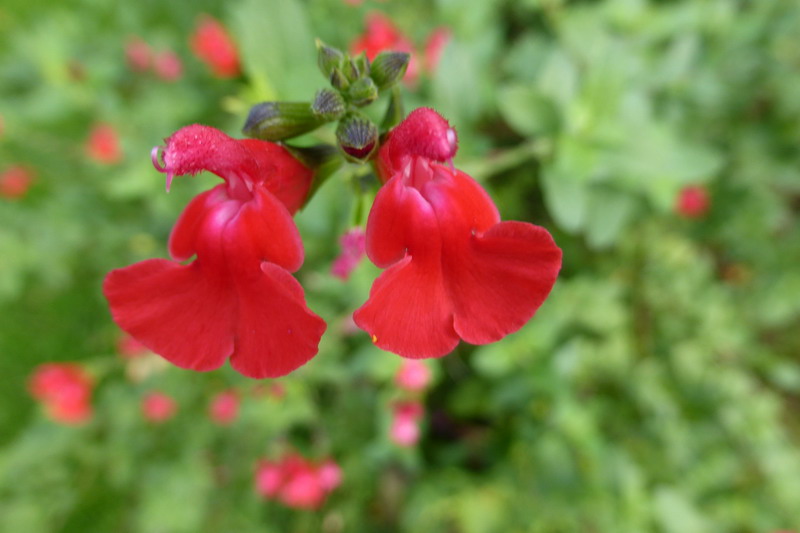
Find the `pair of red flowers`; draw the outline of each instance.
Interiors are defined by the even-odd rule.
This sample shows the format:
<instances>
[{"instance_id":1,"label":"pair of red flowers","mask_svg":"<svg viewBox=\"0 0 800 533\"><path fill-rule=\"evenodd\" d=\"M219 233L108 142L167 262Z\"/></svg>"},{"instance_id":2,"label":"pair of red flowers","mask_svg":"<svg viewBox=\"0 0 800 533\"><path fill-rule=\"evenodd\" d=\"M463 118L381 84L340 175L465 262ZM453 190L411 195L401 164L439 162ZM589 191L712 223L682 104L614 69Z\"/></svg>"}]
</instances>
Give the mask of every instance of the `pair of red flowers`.
<instances>
[{"instance_id":1,"label":"pair of red flowers","mask_svg":"<svg viewBox=\"0 0 800 533\"><path fill-rule=\"evenodd\" d=\"M175 176L208 170L226 181L197 197L185 209L169 237L169 251L174 261L153 258L109 273L103 287L116 323L134 338L180 367L204 371L219 368L229 356L233 367L246 376L258 378L283 376L314 357L326 323L306 306L304 291L292 274L303 264L303 245L292 217L306 199L314 172L295 159L284 146L253 139L236 140L211 127L195 125L183 128L167 139L161 163L159 147L152 152L155 167L167 174L167 188ZM409 358L440 357L452 351L461 339L474 344L492 343L524 326L549 294L561 266L561 252L545 229L524 222L501 221L497 209L485 191L469 176L444 164L455 156L457 141L455 132L435 110L419 108L388 134L377 155L376 167L382 183L367 222L366 249L370 259L385 270L373 285L368 301L353 315L357 325L369 333L376 346Z\"/></svg>"}]
</instances>

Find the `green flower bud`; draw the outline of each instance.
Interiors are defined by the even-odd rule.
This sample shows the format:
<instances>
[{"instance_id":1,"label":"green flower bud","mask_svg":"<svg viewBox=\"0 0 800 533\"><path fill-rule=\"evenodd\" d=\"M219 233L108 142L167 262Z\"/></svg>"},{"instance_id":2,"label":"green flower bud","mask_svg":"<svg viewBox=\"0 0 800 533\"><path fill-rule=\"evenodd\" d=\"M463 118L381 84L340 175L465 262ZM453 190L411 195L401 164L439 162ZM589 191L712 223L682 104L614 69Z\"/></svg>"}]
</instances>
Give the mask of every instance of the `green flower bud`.
<instances>
[{"instance_id":1,"label":"green flower bud","mask_svg":"<svg viewBox=\"0 0 800 533\"><path fill-rule=\"evenodd\" d=\"M269 141L278 141L297 136L313 130L327 122L312 111L311 104L304 102L263 102L252 107L242 131L246 136Z\"/></svg>"},{"instance_id":2,"label":"green flower bud","mask_svg":"<svg viewBox=\"0 0 800 533\"><path fill-rule=\"evenodd\" d=\"M326 78L330 78L333 71L337 68L341 68L346 63L346 57L343 52L335 48L328 46L317 38L316 43L318 54L317 58L318 66Z\"/></svg>"},{"instance_id":3,"label":"green flower bud","mask_svg":"<svg viewBox=\"0 0 800 533\"><path fill-rule=\"evenodd\" d=\"M347 98L352 104L358 107L362 107L371 103L377 99L378 95L378 89L372 79L368 77L364 77L354 82L349 88L347 92Z\"/></svg>"},{"instance_id":4,"label":"green flower bud","mask_svg":"<svg viewBox=\"0 0 800 533\"><path fill-rule=\"evenodd\" d=\"M312 112L319 118L327 122L339 119L344 113L346 109L346 104L342 96L336 91L329 89L322 89L316 92L315 98L311 105Z\"/></svg>"},{"instance_id":5,"label":"green flower bud","mask_svg":"<svg viewBox=\"0 0 800 533\"><path fill-rule=\"evenodd\" d=\"M334 68L330 76L329 80L332 86L338 90L343 91L348 89L350 85L348 78L340 68Z\"/></svg>"},{"instance_id":6,"label":"green flower bud","mask_svg":"<svg viewBox=\"0 0 800 533\"><path fill-rule=\"evenodd\" d=\"M336 131L336 135L339 147L349 161L362 163L368 160L374 153L378 144L378 130L376 125L372 123L369 119L359 113L353 113L349 113L340 121Z\"/></svg>"},{"instance_id":7,"label":"green flower bud","mask_svg":"<svg viewBox=\"0 0 800 533\"><path fill-rule=\"evenodd\" d=\"M371 72L370 76L377 86L380 91L390 87L403 78L410 60L410 54L403 52L382 52L375 57L371 64Z\"/></svg>"}]
</instances>

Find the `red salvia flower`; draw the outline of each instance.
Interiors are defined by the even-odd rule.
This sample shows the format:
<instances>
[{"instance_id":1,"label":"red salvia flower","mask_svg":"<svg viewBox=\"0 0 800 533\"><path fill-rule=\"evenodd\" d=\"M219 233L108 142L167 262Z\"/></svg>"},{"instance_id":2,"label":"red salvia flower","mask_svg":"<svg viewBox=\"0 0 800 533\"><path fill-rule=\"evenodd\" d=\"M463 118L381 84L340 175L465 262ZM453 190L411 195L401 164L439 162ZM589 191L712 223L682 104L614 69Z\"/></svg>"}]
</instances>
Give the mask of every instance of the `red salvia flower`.
<instances>
[{"instance_id":1,"label":"red salvia flower","mask_svg":"<svg viewBox=\"0 0 800 533\"><path fill-rule=\"evenodd\" d=\"M109 165L120 162L123 156L119 141L118 135L114 127L109 124L100 123L93 126L86 144L86 152L88 157L97 163Z\"/></svg>"},{"instance_id":2,"label":"red salvia flower","mask_svg":"<svg viewBox=\"0 0 800 533\"><path fill-rule=\"evenodd\" d=\"M331 268L331 274L336 277L342 280L347 280L352 272L362 260L365 254L365 233L359 226L346 232L340 239L341 253L334 261Z\"/></svg>"},{"instance_id":3,"label":"red salvia flower","mask_svg":"<svg viewBox=\"0 0 800 533\"><path fill-rule=\"evenodd\" d=\"M9 167L0 174L0 198L12 200L17 200L23 198L27 193L35 179L33 172L29 169L20 165L14 165Z\"/></svg>"},{"instance_id":4,"label":"red salvia flower","mask_svg":"<svg viewBox=\"0 0 800 533\"><path fill-rule=\"evenodd\" d=\"M416 445L421 435L420 423L424 413L424 409L421 403L415 402L399 402L393 406L393 416L389 434L390 438L395 444L405 447L410 447Z\"/></svg>"},{"instance_id":5,"label":"red salvia flower","mask_svg":"<svg viewBox=\"0 0 800 533\"><path fill-rule=\"evenodd\" d=\"M72 363L46 363L37 367L29 381L29 390L32 396L38 400L44 405L46 414L55 421L70 425L78 425L86 422L92 417L91 395L93 380L80 365Z\"/></svg>"},{"instance_id":6,"label":"red salvia flower","mask_svg":"<svg viewBox=\"0 0 800 533\"><path fill-rule=\"evenodd\" d=\"M422 361L409 359L404 359L395 377L395 382L398 387L409 392L417 392L425 390L429 385L431 378L431 371L427 365Z\"/></svg>"},{"instance_id":7,"label":"red salvia flower","mask_svg":"<svg viewBox=\"0 0 800 533\"><path fill-rule=\"evenodd\" d=\"M350 53L354 56L364 51L371 62L381 51L391 51L405 52L412 54L404 78L409 83L414 83L419 75L419 70L411 41L401 33L387 16L381 13L373 12L368 15L366 21L366 31L362 36L352 42L350 48Z\"/></svg>"},{"instance_id":8,"label":"red salvia flower","mask_svg":"<svg viewBox=\"0 0 800 533\"><path fill-rule=\"evenodd\" d=\"M219 393L213 398L209 408L209 416L214 422L220 425L229 425L237 418L239 410L240 402L238 394L235 391L232 390Z\"/></svg>"},{"instance_id":9,"label":"red salvia flower","mask_svg":"<svg viewBox=\"0 0 800 533\"><path fill-rule=\"evenodd\" d=\"M527 223L501 220L495 205L478 183L465 173L439 163L452 158L456 149L456 134L443 118L431 109L423 108L414 111L390 134L379 152L377 166L383 180L387 180L377 195L368 218L366 248L368 257L378 266L387 269L373 284L368 301L353 314L356 324L369 333L377 347L411 358L439 357L451 352L461 339L473 344L484 344L496 341L522 327L543 303L553 286L561 266L561 252L546 229Z\"/></svg>"},{"instance_id":10,"label":"red salvia flower","mask_svg":"<svg viewBox=\"0 0 800 533\"><path fill-rule=\"evenodd\" d=\"M441 27L434 30L429 36L426 42L424 50L424 61L425 69L428 74L432 74L436 71L444 49L451 38L451 31L445 27Z\"/></svg>"},{"instance_id":11,"label":"red salvia flower","mask_svg":"<svg viewBox=\"0 0 800 533\"><path fill-rule=\"evenodd\" d=\"M686 218L701 218L707 213L710 206L710 200L708 192L705 187L698 185L684 187L680 192L675 207L678 214Z\"/></svg>"},{"instance_id":12,"label":"red salvia flower","mask_svg":"<svg viewBox=\"0 0 800 533\"><path fill-rule=\"evenodd\" d=\"M135 36L130 38L126 41L124 49L126 60L131 69L137 72L144 72L149 69L152 59L152 52L148 44L140 38Z\"/></svg>"},{"instance_id":13,"label":"red salvia flower","mask_svg":"<svg viewBox=\"0 0 800 533\"><path fill-rule=\"evenodd\" d=\"M150 422L159 423L165 422L172 418L177 413L177 405L174 399L170 396L161 392L153 391L147 394L142 400L141 407L144 418Z\"/></svg>"},{"instance_id":14,"label":"red salvia flower","mask_svg":"<svg viewBox=\"0 0 800 533\"><path fill-rule=\"evenodd\" d=\"M109 273L102 286L116 324L154 352L181 367L205 372L220 367L229 356L233 367L243 375L255 378L276 377L293 371L313 357L326 324L306 306L303 288L290 274L300 268L304 254L300 235L290 215L302 205L314 174L280 145L252 139L236 140L209 126L193 125L181 129L166 140L161 167L157 146L153 153L155 167L167 174L167 188L175 176L209 170L227 182L199 195L187 206L170 234L169 251L174 261L151 259ZM197 258L189 264L180 264L193 256Z\"/></svg>"},{"instance_id":15,"label":"red salvia flower","mask_svg":"<svg viewBox=\"0 0 800 533\"><path fill-rule=\"evenodd\" d=\"M311 461L293 452L289 452L278 462L266 460L259 461L256 468L255 487L257 493L267 499L276 499L289 508L314 510L320 507L324 502L328 494L340 485L342 480L341 468L330 458L319 464Z\"/></svg>"},{"instance_id":16,"label":"red salvia flower","mask_svg":"<svg viewBox=\"0 0 800 533\"><path fill-rule=\"evenodd\" d=\"M195 54L211 69L214 75L220 78L229 78L237 76L240 72L239 56L235 43L221 23L213 17L206 15L200 15L196 29L190 40L190 45Z\"/></svg>"},{"instance_id":17,"label":"red salvia flower","mask_svg":"<svg viewBox=\"0 0 800 533\"><path fill-rule=\"evenodd\" d=\"M157 53L153 59L153 65L154 71L159 78L164 81L171 82L179 80L183 73L183 64L179 56L174 51L166 50Z\"/></svg>"}]
</instances>

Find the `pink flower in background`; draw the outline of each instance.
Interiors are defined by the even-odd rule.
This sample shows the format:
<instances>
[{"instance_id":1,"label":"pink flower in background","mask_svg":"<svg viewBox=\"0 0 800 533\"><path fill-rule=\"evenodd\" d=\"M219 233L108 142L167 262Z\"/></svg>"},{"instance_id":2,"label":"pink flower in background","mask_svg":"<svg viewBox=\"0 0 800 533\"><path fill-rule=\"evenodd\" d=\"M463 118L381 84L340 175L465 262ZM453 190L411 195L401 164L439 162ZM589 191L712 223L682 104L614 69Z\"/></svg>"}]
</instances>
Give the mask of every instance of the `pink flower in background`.
<instances>
[{"instance_id":1,"label":"pink flower in background","mask_svg":"<svg viewBox=\"0 0 800 533\"><path fill-rule=\"evenodd\" d=\"M424 68L428 74L433 74L437 68L445 47L452 37L451 31L445 27L439 27L432 31L426 42L424 50Z\"/></svg>"},{"instance_id":2,"label":"pink flower in background","mask_svg":"<svg viewBox=\"0 0 800 533\"><path fill-rule=\"evenodd\" d=\"M209 407L209 415L212 420L218 424L223 425L227 425L231 423L237 418L239 410L240 402L239 396L234 390L219 393L213 398Z\"/></svg>"},{"instance_id":3,"label":"pink flower in background","mask_svg":"<svg viewBox=\"0 0 800 533\"><path fill-rule=\"evenodd\" d=\"M232 367L249 378L281 377L304 364L317 353L319 341L327 325L306 306L304 291L292 274L303 264L304 252L300 236L291 215L302 205L313 177L313 171L295 159L283 146L254 139L236 140L209 126L193 125L181 129L167 139L161 163L159 157L160 146L153 150L155 168L167 174L167 188L175 176L209 170L226 182L196 196L184 210L169 237L169 252L174 260L152 259L109 272L102 287L117 325L176 366L202 371L215 370L230 358Z\"/></svg>"},{"instance_id":4,"label":"pink flower in background","mask_svg":"<svg viewBox=\"0 0 800 533\"><path fill-rule=\"evenodd\" d=\"M165 81L170 82L174 82L181 78L183 71L183 64L179 56L175 52L168 50L157 52L153 59L153 66L156 76Z\"/></svg>"},{"instance_id":5,"label":"pink flower in background","mask_svg":"<svg viewBox=\"0 0 800 533\"><path fill-rule=\"evenodd\" d=\"M277 495L282 485L284 476L283 469L281 464L266 460L262 460L257 463L255 478L255 488L257 493L266 498L272 498Z\"/></svg>"},{"instance_id":6,"label":"pink flower in background","mask_svg":"<svg viewBox=\"0 0 800 533\"><path fill-rule=\"evenodd\" d=\"M710 205L710 198L707 189L703 186L695 185L683 188L680 192L675 207L678 214L686 218L700 218L708 212Z\"/></svg>"},{"instance_id":7,"label":"pink flower in background","mask_svg":"<svg viewBox=\"0 0 800 533\"><path fill-rule=\"evenodd\" d=\"M124 332L119 337L117 343L117 351L123 358L130 359L139 357L150 352L147 347L137 340Z\"/></svg>"},{"instance_id":8,"label":"pink flower in background","mask_svg":"<svg viewBox=\"0 0 800 533\"><path fill-rule=\"evenodd\" d=\"M324 490L329 492L339 487L342 482L342 471L338 464L329 458L319 466L318 473L320 484Z\"/></svg>"},{"instance_id":9,"label":"pink flower in background","mask_svg":"<svg viewBox=\"0 0 800 533\"><path fill-rule=\"evenodd\" d=\"M411 41L405 36L400 31L386 15L378 12L374 12L367 15L365 33L350 44L350 51L353 56L365 51L368 59L373 60L381 51L389 51L408 52L411 56L404 80L409 83L414 83L419 75L419 70Z\"/></svg>"},{"instance_id":10,"label":"pink flower in background","mask_svg":"<svg viewBox=\"0 0 800 533\"><path fill-rule=\"evenodd\" d=\"M122 160L122 153L117 132L114 127L109 124L99 123L93 126L86 144L86 152L88 157L97 163L109 165L117 163Z\"/></svg>"},{"instance_id":11,"label":"pink flower in background","mask_svg":"<svg viewBox=\"0 0 800 533\"><path fill-rule=\"evenodd\" d=\"M401 364L400 368L395 376L395 383L402 389L413 392L417 392L426 389L431 379L431 372L427 364L420 360L408 359L404 359Z\"/></svg>"},{"instance_id":12,"label":"pink flower in background","mask_svg":"<svg viewBox=\"0 0 800 533\"><path fill-rule=\"evenodd\" d=\"M152 61L152 51L149 45L139 37L134 36L128 38L125 44L124 50L127 63L131 69L137 72L144 72L149 69Z\"/></svg>"},{"instance_id":13,"label":"pink flower in background","mask_svg":"<svg viewBox=\"0 0 800 533\"><path fill-rule=\"evenodd\" d=\"M143 399L141 405L142 413L146 420L156 423L162 423L167 421L173 417L177 410L177 405L174 399L170 396L161 392L153 391L147 394Z\"/></svg>"},{"instance_id":14,"label":"pink flower in background","mask_svg":"<svg viewBox=\"0 0 800 533\"><path fill-rule=\"evenodd\" d=\"M80 365L73 363L48 363L37 366L27 385L32 396L44 405L46 414L55 421L70 425L82 424L91 418L93 410L90 402L93 383L91 376Z\"/></svg>"},{"instance_id":15,"label":"pink flower in background","mask_svg":"<svg viewBox=\"0 0 800 533\"><path fill-rule=\"evenodd\" d=\"M255 478L255 488L257 493L266 499L276 499L289 508L313 510L319 508L324 502L328 494L340 485L342 480L341 468L333 460L328 459L319 464L311 461L294 452L290 452L277 462L262 460L257 463Z\"/></svg>"},{"instance_id":16,"label":"pink flower in background","mask_svg":"<svg viewBox=\"0 0 800 533\"><path fill-rule=\"evenodd\" d=\"M355 227L345 233L340 239L341 253L335 260L331 268L332 275L343 280L347 280L352 272L358 265L365 255L365 234L363 229L359 227Z\"/></svg>"},{"instance_id":17,"label":"pink flower in background","mask_svg":"<svg viewBox=\"0 0 800 533\"><path fill-rule=\"evenodd\" d=\"M235 43L225 28L219 21L208 15L200 15L195 31L190 40L190 45L193 51L202 61L206 63L215 75L220 78L229 78L237 76L240 72L239 56Z\"/></svg>"},{"instance_id":18,"label":"pink flower in background","mask_svg":"<svg viewBox=\"0 0 800 533\"><path fill-rule=\"evenodd\" d=\"M0 198L15 200L23 198L27 193L35 179L33 172L29 169L21 165L14 165L9 167L0 174Z\"/></svg>"},{"instance_id":19,"label":"pink flower in background","mask_svg":"<svg viewBox=\"0 0 800 533\"><path fill-rule=\"evenodd\" d=\"M396 444L403 447L410 447L416 445L421 435L420 422L424 412L422 404L415 402L399 402L393 406L393 417L390 429L390 439Z\"/></svg>"}]
</instances>

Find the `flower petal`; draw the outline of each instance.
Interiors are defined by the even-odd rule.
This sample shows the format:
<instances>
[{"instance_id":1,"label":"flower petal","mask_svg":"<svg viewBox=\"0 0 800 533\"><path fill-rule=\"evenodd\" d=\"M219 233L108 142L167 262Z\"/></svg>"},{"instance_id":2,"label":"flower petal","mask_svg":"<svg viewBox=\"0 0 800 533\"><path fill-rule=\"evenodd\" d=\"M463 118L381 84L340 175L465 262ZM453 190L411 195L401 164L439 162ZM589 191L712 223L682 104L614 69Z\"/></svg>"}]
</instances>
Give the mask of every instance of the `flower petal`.
<instances>
[{"instance_id":1,"label":"flower petal","mask_svg":"<svg viewBox=\"0 0 800 533\"><path fill-rule=\"evenodd\" d=\"M274 196L284 204L292 215L305 203L314 175L313 171L299 161L283 146L276 144L254 139L243 139L238 141L249 150L252 156L257 163L264 178L263 184Z\"/></svg>"},{"instance_id":2,"label":"flower petal","mask_svg":"<svg viewBox=\"0 0 800 533\"><path fill-rule=\"evenodd\" d=\"M443 260L447 292L455 311L454 328L462 339L473 344L484 344L496 341L519 329L532 317L551 291L560 269L562 253L546 230L528 223L509 221L499 223L482 235L473 236L463 245L446 242L443 254Z\"/></svg>"},{"instance_id":3,"label":"flower petal","mask_svg":"<svg viewBox=\"0 0 800 533\"><path fill-rule=\"evenodd\" d=\"M431 233L437 233L435 215L430 207L417 190L404 184L403 175L398 174L383 186L378 193L369 214L366 233L366 251L371 261L378 267L385 268L403 258L410 249L415 253L422 253L426 250L436 248L430 240ZM437 244L439 240L434 238Z\"/></svg>"},{"instance_id":4,"label":"flower petal","mask_svg":"<svg viewBox=\"0 0 800 533\"><path fill-rule=\"evenodd\" d=\"M354 313L353 317L356 324L371 335L374 343L380 348L405 357L416 358L439 357L451 352L460 341L453 328L452 308L445 292L439 265L432 261L425 261L408 256L381 274L374 283L368 301Z\"/></svg>"},{"instance_id":5,"label":"flower petal","mask_svg":"<svg viewBox=\"0 0 800 533\"><path fill-rule=\"evenodd\" d=\"M109 303L114 320L124 330L151 350L182 368L206 371L220 367L233 350L233 322L235 315L235 299L230 287L221 273L197 261L185 266L161 259L151 259L124 268L111 271L104 280L103 291Z\"/></svg>"},{"instance_id":6,"label":"flower petal","mask_svg":"<svg viewBox=\"0 0 800 533\"><path fill-rule=\"evenodd\" d=\"M210 190L200 194L193 199L182 212L171 233L169 239L168 247L170 255L175 261L184 261L189 259L197 253L197 244L196 240L202 228L209 211L228 197L224 195L225 185L220 185Z\"/></svg>"},{"instance_id":7,"label":"flower petal","mask_svg":"<svg viewBox=\"0 0 800 533\"><path fill-rule=\"evenodd\" d=\"M257 276L235 276L234 281L238 298L238 317L236 329L236 349L231 359L231 366L244 375L253 378L268 378L284 376L307 362L317 353L319 341L326 328L326 323L306 307L302 286L287 272L275 264L264 262L261 266L261 274Z\"/></svg>"},{"instance_id":8,"label":"flower petal","mask_svg":"<svg viewBox=\"0 0 800 533\"><path fill-rule=\"evenodd\" d=\"M262 261L273 263L291 272L298 270L303 263L304 252L300 234L291 216L282 203L262 187L256 187L252 200L244 203L235 217L224 230L223 240L231 273L235 276L242 272L258 273Z\"/></svg>"}]
</instances>

